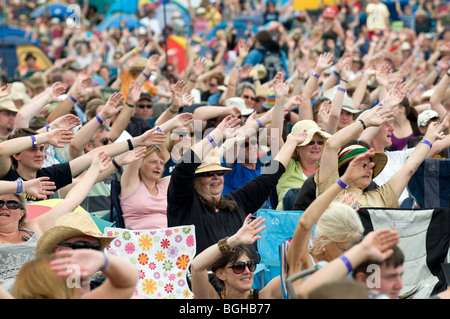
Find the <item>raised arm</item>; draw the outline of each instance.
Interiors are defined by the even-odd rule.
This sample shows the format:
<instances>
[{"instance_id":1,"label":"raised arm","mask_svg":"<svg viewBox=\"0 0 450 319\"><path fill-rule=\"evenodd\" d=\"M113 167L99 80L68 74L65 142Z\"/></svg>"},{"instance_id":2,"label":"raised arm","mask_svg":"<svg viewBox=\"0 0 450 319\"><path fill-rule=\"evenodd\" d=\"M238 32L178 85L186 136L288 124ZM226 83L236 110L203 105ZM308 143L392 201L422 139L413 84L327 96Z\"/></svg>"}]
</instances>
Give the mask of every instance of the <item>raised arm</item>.
<instances>
[{"instance_id":1,"label":"raised arm","mask_svg":"<svg viewBox=\"0 0 450 319\"><path fill-rule=\"evenodd\" d=\"M386 229L378 229L380 230L375 230L366 235L362 241L351 248L338 258L337 258L318 270L301 285L298 290L298 296L301 298L308 298L309 293L316 288L324 284L337 281L343 278L349 273L349 269L345 262L346 261L350 262L350 267L354 268L366 261L369 260L376 262L381 262L389 257L393 252L392 247L399 243L399 235L397 231Z\"/></svg>"},{"instance_id":2,"label":"raised arm","mask_svg":"<svg viewBox=\"0 0 450 319\"><path fill-rule=\"evenodd\" d=\"M444 137L444 133L442 131L442 123L440 126L437 122L433 122L429 124L426 134L421 142L417 144L412 154L408 158L403 166L393 175L389 181L392 188L395 192L398 198L399 197L407 185L412 176L424 160L432 147L432 145L437 139L441 139Z\"/></svg>"},{"instance_id":3,"label":"raised arm","mask_svg":"<svg viewBox=\"0 0 450 319\"><path fill-rule=\"evenodd\" d=\"M118 113L124 107L118 104L123 100L123 96L122 92L115 92L110 96L108 100L97 115L81 128L75 135L71 142L69 150L70 160L82 156L85 152L85 147L91 140L96 131L104 121L112 117Z\"/></svg>"},{"instance_id":4,"label":"raised arm","mask_svg":"<svg viewBox=\"0 0 450 319\"><path fill-rule=\"evenodd\" d=\"M91 165L83 177L69 192L65 198L65 199L59 202L47 212L31 220L27 225L32 225L32 227L40 236L46 231L53 226L57 218L76 209L88 194L96 180L99 173L107 169L111 164L110 159L105 152L101 152L92 160Z\"/></svg>"},{"instance_id":5,"label":"raised arm","mask_svg":"<svg viewBox=\"0 0 450 319\"><path fill-rule=\"evenodd\" d=\"M219 296L215 289L210 282L207 271L210 266L222 256L219 244L215 244L204 250L194 258L191 264L191 276L193 293L196 299L219 299ZM250 213L246 218L241 229L233 235L229 237L226 241L227 246L231 249L241 246L251 245L262 237L258 234L265 229L264 222L266 220L259 217L249 223L251 215Z\"/></svg>"},{"instance_id":6,"label":"raised arm","mask_svg":"<svg viewBox=\"0 0 450 319\"><path fill-rule=\"evenodd\" d=\"M49 103L59 101L58 97L66 92L67 87L64 83L56 82L50 88L47 92L43 92L33 99L28 103L22 106L22 107L17 114L15 120L14 129L19 128L28 128L30 120L45 106Z\"/></svg>"},{"instance_id":7,"label":"raised arm","mask_svg":"<svg viewBox=\"0 0 450 319\"><path fill-rule=\"evenodd\" d=\"M354 138L366 128L373 126L380 126L394 119L393 118L392 111L386 109L379 105L367 111L360 115L360 120L359 120L338 131L329 138L327 140L323 149L321 160L321 165L318 172L318 181L319 183L327 179L338 167L338 154L342 146L344 145Z\"/></svg>"},{"instance_id":8,"label":"raised arm","mask_svg":"<svg viewBox=\"0 0 450 319\"><path fill-rule=\"evenodd\" d=\"M56 130L52 130L49 132L39 134L31 136L20 137L5 141L0 144L0 178L5 176L9 170L11 166L11 161L10 156L17 154L27 149L38 145L47 143L52 145L56 147L65 147L60 143L70 143L73 136L72 132L70 130L62 129L58 129Z\"/></svg>"},{"instance_id":9,"label":"raised arm","mask_svg":"<svg viewBox=\"0 0 450 319\"><path fill-rule=\"evenodd\" d=\"M79 249L77 250L61 250L56 253L58 258L52 261L50 265L52 270L59 276L66 277L73 275L73 265L79 265L80 276L82 280L90 280L95 273L100 270L106 276L106 280L98 287L81 296L82 299L127 299L132 297L138 281L138 269L134 266L124 259L118 256L110 255L106 255L102 252L89 249Z\"/></svg>"}]
</instances>

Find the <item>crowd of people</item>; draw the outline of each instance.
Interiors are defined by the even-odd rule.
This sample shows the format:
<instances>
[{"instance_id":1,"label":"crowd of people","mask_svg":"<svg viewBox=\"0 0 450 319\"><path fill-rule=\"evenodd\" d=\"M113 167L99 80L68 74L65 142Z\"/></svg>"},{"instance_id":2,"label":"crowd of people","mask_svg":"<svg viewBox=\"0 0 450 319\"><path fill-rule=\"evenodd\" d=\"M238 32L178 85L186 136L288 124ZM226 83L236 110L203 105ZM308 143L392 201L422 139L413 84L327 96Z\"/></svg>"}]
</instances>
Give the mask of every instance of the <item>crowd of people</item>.
<instances>
[{"instance_id":1,"label":"crowd of people","mask_svg":"<svg viewBox=\"0 0 450 319\"><path fill-rule=\"evenodd\" d=\"M162 25L157 2L140 1L135 15L140 25L96 30L108 13L107 5L102 11L87 0L62 1L79 9L76 21L46 14L33 18L31 12L47 2L39 0L14 0L0 4L2 24L25 31L53 63L49 68L40 67L35 53L29 52L10 75L5 60L0 63L0 297L7 299L136 298L137 269L119 257L102 253L114 238L97 232L93 217L113 222L111 191L113 181L120 184L120 213L127 229L140 230L196 225L196 255L191 264L189 282L196 299L282 299L285 278L315 266L321 269L294 284L296 298L398 298L402 287L404 253L399 247L399 233L390 229L377 229L365 235L357 209L370 207L401 208L409 201L408 182L426 158L448 159L450 94L450 2L437 0L391 1L390 7L382 0L319 1L317 9L298 8L296 1L202 0L196 8L189 2ZM288 248L283 272L260 289L254 287L254 273L259 260L257 245L265 220L255 216L260 208L303 211ZM56 205L38 217L27 219L28 204L51 198L60 199ZM381 267L381 285L376 288L366 287L370 264ZM80 282L72 287L67 284L68 265L79 265ZM185 50L167 47L168 36L183 38ZM299 190L292 204L286 199L293 189ZM448 298L445 288L431 297ZM243 23L245 32L236 27L236 22ZM420 208L414 203L407 208Z\"/></svg>"}]
</instances>

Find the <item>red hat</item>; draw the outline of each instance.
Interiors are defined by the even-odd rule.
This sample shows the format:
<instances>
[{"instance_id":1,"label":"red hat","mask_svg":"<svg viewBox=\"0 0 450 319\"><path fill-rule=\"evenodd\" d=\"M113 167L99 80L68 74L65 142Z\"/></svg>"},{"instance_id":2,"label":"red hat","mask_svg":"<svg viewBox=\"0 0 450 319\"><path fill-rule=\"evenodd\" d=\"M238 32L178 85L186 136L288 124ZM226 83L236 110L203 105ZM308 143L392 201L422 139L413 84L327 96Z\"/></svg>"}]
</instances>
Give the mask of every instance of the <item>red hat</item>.
<instances>
[{"instance_id":1,"label":"red hat","mask_svg":"<svg viewBox=\"0 0 450 319\"><path fill-rule=\"evenodd\" d=\"M330 7L328 7L324 9L323 13L323 17L325 18L329 18L334 19L336 15L336 11L332 8Z\"/></svg>"}]
</instances>

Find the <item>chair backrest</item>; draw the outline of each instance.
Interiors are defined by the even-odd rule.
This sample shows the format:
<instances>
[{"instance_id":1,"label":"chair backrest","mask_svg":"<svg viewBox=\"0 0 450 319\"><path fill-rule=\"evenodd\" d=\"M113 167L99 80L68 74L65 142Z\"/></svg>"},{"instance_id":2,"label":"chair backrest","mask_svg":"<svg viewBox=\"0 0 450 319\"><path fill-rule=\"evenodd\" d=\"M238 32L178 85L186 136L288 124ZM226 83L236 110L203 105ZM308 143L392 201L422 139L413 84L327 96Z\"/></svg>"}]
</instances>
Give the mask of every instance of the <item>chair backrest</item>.
<instances>
[{"instance_id":1,"label":"chair backrest","mask_svg":"<svg viewBox=\"0 0 450 319\"><path fill-rule=\"evenodd\" d=\"M418 168L414 175L411 178L407 186L410 193L413 196L420 208L424 209L426 208L449 207L450 183L450 159L445 159L427 158Z\"/></svg>"},{"instance_id":2,"label":"chair backrest","mask_svg":"<svg viewBox=\"0 0 450 319\"><path fill-rule=\"evenodd\" d=\"M403 266L404 273L403 278L403 288L399 295L406 297L413 295L417 298L428 298L429 296L446 288L445 279L441 265L445 260L449 251L450 235L450 208L422 209L400 209L378 208L360 208L358 212L364 227L366 233L377 229L388 228L398 231L400 237L399 248L403 251L405 258Z\"/></svg>"},{"instance_id":3,"label":"chair backrest","mask_svg":"<svg viewBox=\"0 0 450 319\"><path fill-rule=\"evenodd\" d=\"M119 196L121 192L121 186L120 181L115 180L111 180L111 205L110 218L110 222L114 222L118 228L125 228L125 224L120 204L120 200Z\"/></svg>"},{"instance_id":4,"label":"chair backrest","mask_svg":"<svg viewBox=\"0 0 450 319\"><path fill-rule=\"evenodd\" d=\"M264 277L263 286L268 283L272 279L280 275L281 275L280 248L282 244L286 242L286 240L292 237L303 211L282 211L267 209L259 209L256 216L260 216L266 219L265 225L266 227L260 234L261 238L257 242L258 251L261 257L260 263L266 266L270 271L266 271Z\"/></svg>"},{"instance_id":5,"label":"chair backrest","mask_svg":"<svg viewBox=\"0 0 450 319\"><path fill-rule=\"evenodd\" d=\"M124 258L137 267L139 274L139 279L136 288L135 294L152 299L190 299L194 298L193 294L189 287L187 275L189 266L196 253L195 225L186 225L182 226L161 229L143 230L133 230L111 227L105 229L105 234L117 236L105 250L106 254L117 255Z\"/></svg>"}]
</instances>

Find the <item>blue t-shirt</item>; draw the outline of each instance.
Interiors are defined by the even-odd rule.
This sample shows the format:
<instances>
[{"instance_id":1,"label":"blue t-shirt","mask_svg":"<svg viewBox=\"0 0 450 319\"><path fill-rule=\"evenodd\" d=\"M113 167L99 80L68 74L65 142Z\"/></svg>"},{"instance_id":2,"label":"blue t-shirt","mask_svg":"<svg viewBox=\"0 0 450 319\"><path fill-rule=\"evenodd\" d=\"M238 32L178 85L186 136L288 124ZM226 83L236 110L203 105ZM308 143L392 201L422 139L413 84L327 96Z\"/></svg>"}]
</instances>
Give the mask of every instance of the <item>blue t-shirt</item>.
<instances>
[{"instance_id":1,"label":"blue t-shirt","mask_svg":"<svg viewBox=\"0 0 450 319\"><path fill-rule=\"evenodd\" d=\"M261 175L261 170L257 165L256 169L251 169L244 167L241 163L235 162L232 170L228 172L228 173L224 175L224 186L223 190L222 195L226 195L238 189L247 183L248 181L253 179L260 175ZM222 166L226 167L225 158L222 161Z\"/></svg>"}]
</instances>

